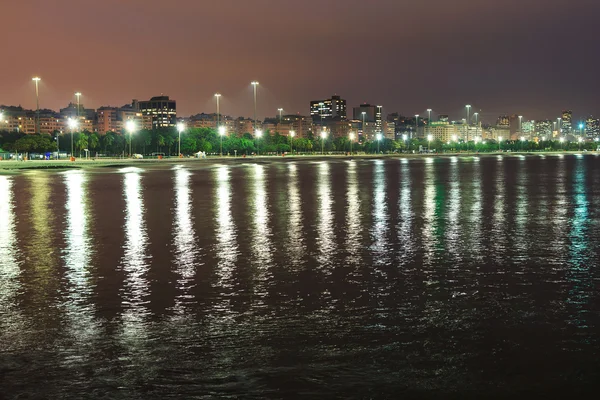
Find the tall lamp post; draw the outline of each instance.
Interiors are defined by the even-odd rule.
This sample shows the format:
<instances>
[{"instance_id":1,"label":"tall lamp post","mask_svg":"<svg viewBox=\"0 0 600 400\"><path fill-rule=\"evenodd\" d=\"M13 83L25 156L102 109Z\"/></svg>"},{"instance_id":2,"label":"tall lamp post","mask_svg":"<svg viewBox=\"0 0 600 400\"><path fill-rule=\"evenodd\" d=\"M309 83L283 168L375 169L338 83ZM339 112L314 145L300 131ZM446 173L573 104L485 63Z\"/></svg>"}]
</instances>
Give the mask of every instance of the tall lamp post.
<instances>
[{"instance_id":1,"label":"tall lamp post","mask_svg":"<svg viewBox=\"0 0 600 400\"><path fill-rule=\"evenodd\" d=\"M380 143L380 141L382 136L379 132L376 136L377 144L377 154L381 153L380 152L380 147L379 149Z\"/></svg>"},{"instance_id":2,"label":"tall lamp post","mask_svg":"<svg viewBox=\"0 0 600 400\"><path fill-rule=\"evenodd\" d=\"M498 142L499 152L501 152L501 144L503 139L500 135L500 137L498 137Z\"/></svg>"},{"instance_id":3,"label":"tall lamp post","mask_svg":"<svg viewBox=\"0 0 600 400\"><path fill-rule=\"evenodd\" d=\"M289 133L290 139L290 154L293 155L293 139L295 135L295 131L291 130Z\"/></svg>"},{"instance_id":4,"label":"tall lamp post","mask_svg":"<svg viewBox=\"0 0 600 400\"><path fill-rule=\"evenodd\" d=\"M223 155L223 136L225 135L226 131L225 127L221 126L220 128L219 126L220 145L220 152L221 158Z\"/></svg>"},{"instance_id":5,"label":"tall lamp post","mask_svg":"<svg viewBox=\"0 0 600 400\"><path fill-rule=\"evenodd\" d=\"M466 133L467 145L468 147L469 137L469 131L470 117L470 113L471 105L467 104L465 107L466 109L466 113L467 117L466 122Z\"/></svg>"},{"instance_id":6,"label":"tall lamp post","mask_svg":"<svg viewBox=\"0 0 600 400\"><path fill-rule=\"evenodd\" d=\"M354 140L354 132L350 131L349 133L350 149L350 155L352 155L352 144Z\"/></svg>"},{"instance_id":7,"label":"tall lamp post","mask_svg":"<svg viewBox=\"0 0 600 400\"><path fill-rule=\"evenodd\" d=\"M432 109L430 108L428 109L427 110L428 114L428 118L427 127L428 134L430 134L431 117L431 115Z\"/></svg>"},{"instance_id":8,"label":"tall lamp post","mask_svg":"<svg viewBox=\"0 0 600 400\"><path fill-rule=\"evenodd\" d=\"M257 87L259 84L259 82L257 81L252 81L251 83L253 87L254 103L254 130L257 134L258 133L256 128L257 114Z\"/></svg>"},{"instance_id":9,"label":"tall lamp post","mask_svg":"<svg viewBox=\"0 0 600 400\"><path fill-rule=\"evenodd\" d=\"M418 137L418 124L419 114L415 114L415 137Z\"/></svg>"},{"instance_id":10,"label":"tall lamp post","mask_svg":"<svg viewBox=\"0 0 600 400\"><path fill-rule=\"evenodd\" d=\"M327 136L327 133L324 129L321 133L321 137L322 151L322 155L324 155L324 142Z\"/></svg>"},{"instance_id":11,"label":"tall lamp post","mask_svg":"<svg viewBox=\"0 0 600 400\"><path fill-rule=\"evenodd\" d=\"M474 113L475 119L475 128L476 128L475 132L475 136L478 137L479 137L478 134L479 133L478 130L478 119L479 113L477 112Z\"/></svg>"},{"instance_id":12,"label":"tall lamp post","mask_svg":"<svg viewBox=\"0 0 600 400\"><path fill-rule=\"evenodd\" d=\"M80 98L82 94L83 93L77 92L75 94L76 98L77 108L77 116L79 119L80 115Z\"/></svg>"},{"instance_id":13,"label":"tall lamp post","mask_svg":"<svg viewBox=\"0 0 600 400\"><path fill-rule=\"evenodd\" d=\"M177 124L178 138L178 157L181 157L181 134L185 129L185 125L181 122Z\"/></svg>"},{"instance_id":14,"label":"tall lamp post","mask_svg":"<svg viewBox=\"0 0 600 400\"><path fill-rule=\"evenodd\" d=\"M407 134L403 134L402 136L405 146L408 138L408 135ZM408 147L407 150L409 150Z\"/></svg>"},{"instance_id":15,"label":"tall lamp post","mask_svg":"<svg viewBox=\"0 0 600 400\"><path fill-rule=\"evenodd\" d=\"M282 121L282 116L283 108L278 108L279 116L279 122L281 125Z\"/></svg>"},{"instance_id":16,"label":"tall lamp post","mask_svg":"<svg viewBox=\"0 0 600 400\"><path fill-rule=\"evenodd\" d=\"M136 128L136 126L135 121L131 120L128 120L126 124L126 129L129 133L129 140L130 138L129 145L129 156L132 157L132 135Z\"/></svg>"},{"instance_id":17,"label":"tall lamp post","mask_svg":"<svg viewBox=\"0 0 600 400\"><path fill-rule=\"evenodd\" d=\"M259 155L259 140L262 136L262 131L260 130L256 130L255 132L255 136L257 139L257 155Z\"/></svg>"},{"instance_id":18,"label":"tall lamp post","mask_svg":"<svg viewBox=\"0 0 600 400\"><path fill-rule=\"evenodd\" d=\"M219 129L220 125L220 100L221 94L219 93L217 93L214 95L216 99L216 103L217 121L217 129Z\"/></svg>"},{"instance_id":19,"label":"tall lamp post","mask_svg":"<svg viewBox=\"0 0 600 400\"><path fill-rule=\"evenodd\" d=\"M68 125L71 131L71 157L75 156L74 155L74 146L73 139L74 131L77 127L78 125L78 121L71 118L69 118L68 121Z\"/></svg>"},{"instance_id":20,"label":"tall lamp post","mask_svg":"<svg viewBox=\"0 0 600 400\"><path fill-rule=\"evenodd\" d=\"M428 135L427 137L428 143L428 154L430 151L430 143L432 139L432 135Z\"/></svg>"},{"instance_id":21,"label":"tall lamp post","mask_svg":"<svg viewBox=\"0 0 600 400\"><path fill-rule=\"evenodd\" d=\"M580 152L581 150L581 144L583 140L582 136L581 138L580 136L578 139L579 149Z\"/></svg>"},{"instance_id":22,"label":"tall lamp post","mask_svg":"<svg viewBox=\"0 0 600 400\"><path fill-rule=\"evenodd\" d=\"M361 113L362 117L362 124L361 129L362 127L363 141L364 139L366 134L365 133L365 122L366 112L364 111Z\"/></svg>"},{"instance_id":23,"label":"tall lamp post","mask_svg":"<svg viewBox=\"0 0 600 400\"><path fill-rule=\"evenodd\" d=\"M39 106L39 81L42 79L38 77L35 77L31 79L35 82L36 102L36 133L39 134L40 132L40 128L39 123L40 125Z\"/></svg>"}]
</instances>

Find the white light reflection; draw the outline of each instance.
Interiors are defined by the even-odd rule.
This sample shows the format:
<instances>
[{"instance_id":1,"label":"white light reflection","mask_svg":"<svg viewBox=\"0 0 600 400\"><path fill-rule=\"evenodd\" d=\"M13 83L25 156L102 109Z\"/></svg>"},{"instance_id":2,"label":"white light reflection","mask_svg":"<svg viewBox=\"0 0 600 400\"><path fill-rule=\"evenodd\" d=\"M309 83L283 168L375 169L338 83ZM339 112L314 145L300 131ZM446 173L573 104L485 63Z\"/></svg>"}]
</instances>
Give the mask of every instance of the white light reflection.
<instances>
[{"instance_id":1,"label":"white light reflection","mask_svg":"<svg viewBox=\"0 0 600 400\"><path fill-rule=\"evenodd\" d=\"M436 176L435 178L433 159L426 159L425 167L424 186L425 184L424 195L423 218L424 221L422 235L423 233L424 263L430 266L433 264L433 259L435 256L435 232L437 228L437 223L435 216ZM427 274L432 271L423 271Z\"/></svg>"},{"instance_id":2,"label":"white light reflection","mask_svg":"<svg viewBox=\"0 0 600 400\"><path fill-rule=\"evenodd\" d=\"M330 166L328 162L323 162L319 164L318 181L318 204L319 208L318 238L317 242L319 247L320 254L317 258L324 274L327 275L331 272L332 257L335 250L334 238L335 234L333 227L332 198L330 176Z\"/></svg>"},{"instance_id":3,"label":"white light reflection","mask_svg":"<svg viewBox=\"0 0 600 400\"><path fill-rule=\"evenodd\" d=\"M216 246L216 256L218 259L218 264L217 273L219 277L219 285L223 288L232 289L234 286L231 279L234 267L238 259L237 230L233 219L231 205L232 193L230 179L230 167L226 166L220 166L215 170L217 183L216 187L215 202L217 228L216 237L217 241Z\"/></svg>"},{"instance_id":4,"label":"white light reflection","mask_svg":"<svg viewBox=\"0 0 600 400\"><path fill-rule=\"evenodd\" d=\"M66 246L63 257L66 270L65 274L68 284L67 296L64 303L65 312L67 321L66 328L70 342L65 350L66 354L65 363L71 363L75 360L78 360L91 353L83 349L92 345L94 339L99 333L99 326L94 317L95 307L91 300L93 289L91 284L90 263L93 249L89 232L90 227L87 191L88 178L87 174L81 171L68 171L63 174L66 194L66 227L64 234Z\"/></svg>"},{"instance_id":5,"label":"white light reflection","mask_svg":"<svg viewBox=\"0 0 600 400\"><path fill-rule=\"evenodd\" d=\"M398 236L398 240L403 246L399 252L398 257L400 265L407 266L414 255L415 250L414 245L415 241L413 237L414 233L412 228L414 215L413 211L411 195L411 177L410 164L408 160L403 159L400 166L401 174L401 178L399 202L399 221L396 230Z\"/></svg>"},{"instance_id":6,"label":"white light reflection","mask_svg":"<svg viewBox=\"0 0 600 400\"><path fill-rule=\"evenodd\" d=\"M526 171L526 160L524 157L520 157L517 175L517 192L515 208L515 237L514 246L520 260L524 260L529 256L527 256L530 245L530 239L527 234L526 229L529 219L528 195L527 191L528 183L528 179Z\"/></svg>"},{"instance_id":7,"label":"white light reflection","mask_svg":"<svg viewBox=\"0 0 600 400\"><path fill-rule=\"evenodd\" d=\"M384 265L390 263L390 255L388 239L389 231L389 222L388 203L386 185L386 175L385 164L383 160L376 160L374 172L374 194L372 207L373 213L373 226L371 230L371 236L373 243L371 249L373 252L373 260L375 265Z\"/></svg>"},{"instance_id":8,"label":"white light reflection","mask_svg":"<svg viewBox=\"0 0 600 400\"><path fill-rule=\"evenodd\" d=\"M17 296L20 290L21 286L19 282L20 272L20 268L17 259L17 247L15 229L15 220L12 177L0 175L0 225L0 339L0 343L6 344L17 343L15 337L22 334L23 330L23 325L17 305ZM5 351L10 349L4 348Z\"/></svg>"},{"instance_id":9,"label":"white light reflection","mask_svg":"<svg viewBox=\"0 0 600 400\"><path fill-rule=\"evenodd\" d=\"M145 209L142 194L141 175L139 170L127 169L123 175L125 200L126 204L124 229L125 233L124 256L122 262L122 268L125 273L124 287L122 291L122 302L125 309L123 316L123 333L126 338L136 341L147 335L144 325L145 319L149 313L147 306L149 291L147 276L149 268L149 258L147 254L148 238L146 224L144 217Z\"/></svg>"},{"instance_id":10,"label":"white light reflection","mask_svg":"<svg viewBox=\"0 0 600 400\"><path fill-rule=\"evenodd\" d=\"M288 166L289 182L288 191L289 205L288 203L289 215L288 229L289 235L289 242L287 247L290 255L290 260L292 264L299 264L305 253L305 246L304 239L302 235L302 229L303 219L301 209L301 199L299 187L299 182L297 165L291 162Z\"/></svg>"},{"instance_id":11,"label":"white light reflection","mask_svg":"<svg viewBox=\"0 0 600 400\"><path fill-rule=\"evenodd\" d=\"M348 164L347 175L348 173L347 184L347 204L346 208L347 222L347 234L346 247L348 255L347 262L351 265L358 267L361 265L360 249L362 237L362 224L360 210L361 203L359 195L357 173L357 165L356 161L350 161Z\"/></svg>"},{"instance_id":12,"label":"white light reflection","mask_svg":"<svg viewBox=\"0 0 600 400\"><path fill-rule=\"evenodd\" d=\"M504 255L507 249L506 222L506 214L507 210L506 197L506 188L504 170L504 159L500 156L497 158L496 169L495 191L494 204L493 223L491 228L492 234L491 243L495 250L492 256L496 258L496 262L500 265L506 260Z\"/></svg>"},{"instance_id":13,"label":"white light reflection","mask_svg":"<svg viewBox=\"0 0 600 400\"><path fill-rule=\"evenodd\" d=\"M471 236L470 245L468 249L472 258L479 260L483 259L482 238L482 214L483 210L482 197L482 169L479 160L481 160L477 156L472 164L473 168L473 177L471 197L472 199L472 206L470 211L469 209L469 218L470 223L469 229Z\"/></svg>"},{"instance_id":14,"label":"white light reflection","mask_svg":"<svg viewBox=\"0 0 600 400\"><path fill-rule=\"evenodd\" d=\"M174 233L175 258L174 262L178 276L177 283L177 287L178 293L175 299L175 304L174 308L177 315L184 313L186 305L193 303L193 296L190 291L194 284L194 279L196 271L195 263L198 252L196 246L196 238L194 228L194 220L191 211L192 205L190 183L192 174L187 170L178 166L175 170L174 182L175 190L175 208L174 212L175 216L173 227Z\"/></svg>"},{"instance_id":15,"label":"white light reflection","mask_svg":"<svg viewBox=\"0 0 600 400\"><path fill-rule=\"evenodd\" d=\"M254 167L254 186L252 202L253 207L254 225L252 243L252 250L258 273L257 276L258 281L256 286L257 294L261 299L262 303L267 294L266 287L267 280L271 278L268 274L273 263L272 256L271 231L269 227L270 215L266 189L265 166L257 164Z\"/></svg>"},{"instance_id":16,"label":"white light reflection","mask_svg":"<svg viewBox=\"0 0 600 400\"><path fill-rule=\"evenodd\" d=\"M460 245L461 241L461 228L459 222L461 203L461 195L460 180L459 165L456 157L454 157L450 166L449 178L448 199L448 221L447 236L448 252L452 255L454 259L460 262L463 256ZM458 267L458 262L454 262L450 268L454 269Z\"/></svg>"}]
</instances>

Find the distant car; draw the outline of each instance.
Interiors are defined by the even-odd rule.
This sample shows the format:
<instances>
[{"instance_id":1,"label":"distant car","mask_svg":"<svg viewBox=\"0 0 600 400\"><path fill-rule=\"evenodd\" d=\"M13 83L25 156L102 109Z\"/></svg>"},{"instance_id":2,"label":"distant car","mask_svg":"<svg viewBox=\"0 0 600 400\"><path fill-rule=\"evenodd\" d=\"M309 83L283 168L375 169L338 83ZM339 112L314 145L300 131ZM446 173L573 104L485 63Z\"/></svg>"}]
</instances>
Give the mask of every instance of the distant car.
<instances>
[{"instance_id":1,"label":"distant car","mask_svg":"<svg viewBox=\"0 0 600 400\"><path fill-rule=\"evenodd\" d=\"M143 159L143 155L139 154L134 154L133 157L135 159Z\"/></svg>"}]
</instances>

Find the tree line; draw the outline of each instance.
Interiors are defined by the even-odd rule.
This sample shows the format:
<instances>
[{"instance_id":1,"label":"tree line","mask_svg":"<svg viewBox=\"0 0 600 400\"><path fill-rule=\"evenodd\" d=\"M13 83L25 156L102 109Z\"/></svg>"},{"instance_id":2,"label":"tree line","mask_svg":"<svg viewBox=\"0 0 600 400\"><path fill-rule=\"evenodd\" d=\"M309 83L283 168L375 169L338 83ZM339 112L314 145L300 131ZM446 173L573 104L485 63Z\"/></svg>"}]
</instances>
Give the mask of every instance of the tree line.
<instances>
[{"instance_id":1,"label":"tree line","mask_svg":"<svg viewBox=\"0 0 600 400\"><path fill-rule=\"evenodd\" d=\"M376 141L353 142L351 146L348 137L328 137L324 139L309 132L308 137L291 139L278 133L265 132L261 138L253 137L249 132L239 136L233 134L221 137L214 128L191 128L181 132L181 154L190 155L200 151L210 154L219 154L222 150L224 154L279 154L291 151L305 153L319 153L323 151L329 153L344 153L349 151L371 153L392 153L425 151L430 152L466 152L525 151L596 150L598 143L589 141L580 142L540 141L506 141L454 142L428 141L424 139L394 140L386 138ZM129 154L129 142L131 137L131 152L145 155L160 154L175 156L179 153L179 132L174 128L162 128L154 130L141 130L131 134L123 132L108 132L103 135L93 132L83 132L28 135L16 132L0 132L0 148L5 151L23 153L37 153L54 152L57 148L57 137L60 151L71 154L71 140L75 156L82 156L87 148L94 155L116 156Z\"/></svg>"}]
</instances>

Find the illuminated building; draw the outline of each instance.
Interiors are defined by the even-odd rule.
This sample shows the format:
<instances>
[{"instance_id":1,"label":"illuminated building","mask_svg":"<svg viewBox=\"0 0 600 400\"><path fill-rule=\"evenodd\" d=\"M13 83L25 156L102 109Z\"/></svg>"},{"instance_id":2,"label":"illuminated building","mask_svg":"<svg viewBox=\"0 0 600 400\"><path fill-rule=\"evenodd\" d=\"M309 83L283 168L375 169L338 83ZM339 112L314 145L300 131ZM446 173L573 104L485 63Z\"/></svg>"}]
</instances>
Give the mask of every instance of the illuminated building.
<instances>
[{"instance_id":1,"label":"illuminated building","mask_svg":"<svg viewBox=\"0 0 600 400\"><path fill-rule=\"evenodd\" d=\"M538 120L540 121L535 121L535 132L537 136L544 137L548 137L548 138L552 137L553 125L553 121L549 120Z\"/></svg>"},{"instance_id":2,"label":"illuminated building","mask_svg":"<svg viewBox=\"0 0 600 400\"><path fill-rule=\"evenodd\" d=\"M176 101L171 99L167 96L156 96L158 97L153 97L148 101L141 101L133 100L133 106L135 110L140 112L144 116L150 116L152 121L152 128L155 129L165 127L172 127L176 126Z\"/></svg>"},{"instance_id":3,"label":"illuminated building","mask_svg":"<svg viewBox=\"0 0 600 400\"><path fill-rule=\"evenodd\" d=\"M331 120L346 120L347 116L346 106L346 101L339 96L335 95L329 99L321 100L315 100L310 102L310 115L315 123L325 122Z\"/></svg>"},{"instance_id":4,"label":"illuminated building","mask_svg":"<svg viewBox=\"0 0 600 400\"><path fill-rule=\"evenodd\" d=\"M586 119L585 124L585 133L587 137L593 138L600 137L600 120L591 116Z\"/></svg>"},{"instance_id":5,"label":"illuminated building","mask_svg":"<svg viewBox=\"0 0 600 400\"><path fill-rule=\"evenodd\" d=\"M563 110L562 113L561 126L561 130L563 134L570 134L573 132L572 128L572 111L570 110Z\"/></svg>"}]
</instances>

